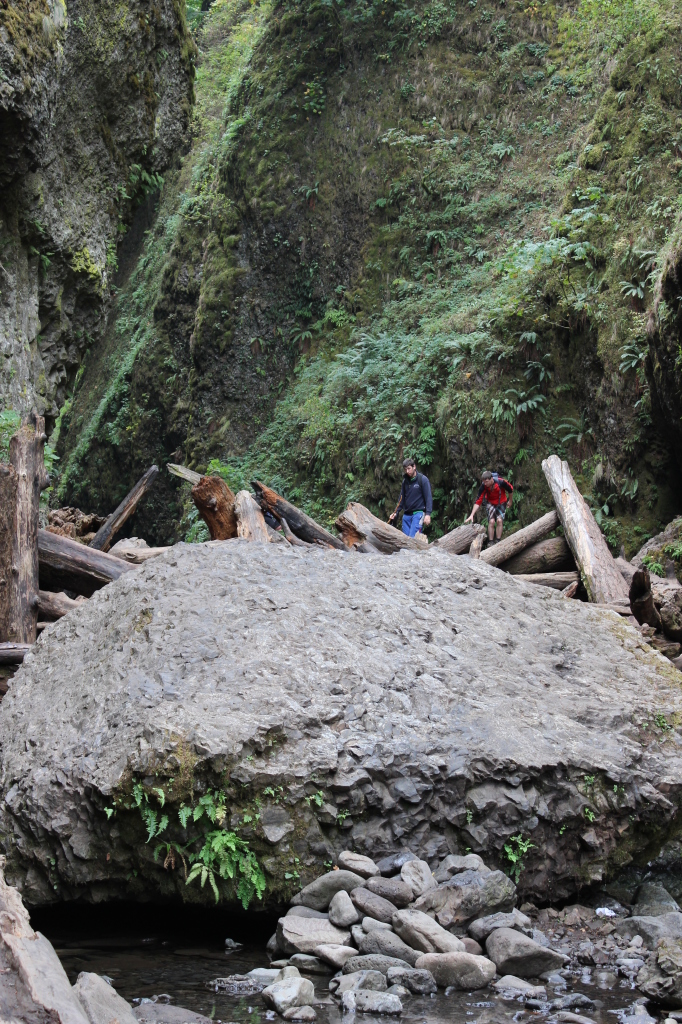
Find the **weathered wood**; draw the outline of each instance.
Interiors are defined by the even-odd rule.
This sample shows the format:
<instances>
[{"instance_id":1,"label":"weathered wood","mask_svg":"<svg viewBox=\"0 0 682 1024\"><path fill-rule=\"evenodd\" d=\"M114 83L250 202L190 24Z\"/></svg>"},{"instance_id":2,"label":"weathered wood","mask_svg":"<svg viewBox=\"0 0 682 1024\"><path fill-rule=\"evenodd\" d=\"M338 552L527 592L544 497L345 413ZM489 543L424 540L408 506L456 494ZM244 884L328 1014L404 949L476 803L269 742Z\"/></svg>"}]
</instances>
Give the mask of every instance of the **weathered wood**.
<instances>
[{"instance_id":1,"label":"weathered wood","mask_svg":"<svg viewBox=\"0 0 682 1024\"><path fill-rule=\"evenodd\" d=\"M311 546L309 543L301 540L292 532L285 518L281 516L280 521L282 528L282 533L288 542L293 546L298 546L307 547Z\"/></svg>"},{"instance_id":2,"label":"weathered wood","mask_svg":"<svg viewBox=\"0 0 682 1024\"><path fill-rule=\"evenodd\" d=\"M244 490L238 492L235 498L234 507L237 520L237 537L251 541L265 543L269 542L267 526L260 507L248 491Z\"/></svg>"},{"instance_id":3,"label":"weathered wood","mask_svg":"<svg viewBox=\"0 0 682 1024\"><path fill-rule=\"evenodd\" d=\"M570 599L574 598L578 590L579 586L579 581L575 581L561 591L561 597L566 599Z\"/></svg>"},{"instance_id":4,"label":"weathered wood","mask_svg":"<svg viewBox=\"0 0 682 1024\"><path fill-rule=\"evenodd\" d=\"M235 495L221 477L213 476L203 476L192 488L191 495L199 513L206 523L212 540L227 540L237 536L237 518L235 512Z\"/></svg>"},{"instance_id":5,"label":"weathered wood","mask_svg":"<svg viewBox=\"0 0 682 1024\"><path fill-rule=\"evenodd\" d=\"M92 549L68 538L62 537L45 530L38 530L38 553L40 568L40 585L42 590L70 590L88 597L97 590L118 578L126 572L133 571L135 567L127 562L110 554Z\"/></svg>"},{"instance_id":6,"label":"weathered wood","mask_svg":"<svg viewBox=\"0 0 682 1024\"><path fill-rule=\"evenodd\" d=\"M468 554L471 558L480 559L483 546L487 536L485 529L483 532L475 536L469 548Z\"/></svg>"},{"instance_id":7,"label":"weathered wood","mask_svg":"<svg viewBox=\"0 0 682 1024\"><path fill-rule=\"evenodd\" d=\"M0 642L0 665L14 665L22 663L25 655L32 645L27 643Z\"/></svg>"},{"instance_id":8,"label":"weathered wood","mask_svg":"<svg viewBox=\"0 0 682 1024\"><path fill-rule=\"evenodd\" d=\"M614 611L618 614L624 617L632 617L632 613L628 603L618 602L594 602L592 606L607 610Z\"/></svg>"},{"instance_id":9,"label":"weathered wood","mask_svg":"<svg viewBox=\"0 0 682 1024\"><path fill-rule=\"evenodd\" d=\"M118 542L111 547L109 553L128 562L135 564L141 564L147 560L153 558L171 549L170 546L165 546L150 548L145 542L135 538L127 538Z\"/></svg>"},{"instance_id":10,"label":"weathered wood","mask_svg":"<svg viewBox=\"0 0 682 1024\"><path fill-rule=\"evenodd\" d=\"M422 550L429 542L408 537L396 528L375 516L364 506L356 502L349 502L348 506L338 517L335 524L341 535L344 545L348 548L354 547L360 550L372 549L385 554L392 554L402 549Z\"/></svg>"},{"instance_id":11,"label":"weathered wood","mask_svg":"<svg viewBox=\"0 0 682 1024\"><path fill-rule=\"evenodd\" d=\"M12 552L8 586L7 617L0 625L0 638L12 643L34 643L36 638L38 581L38 561L37 538L39 519L40 492L50 483L44 465L44 418L34 415L31 421L25 421L16 435L10 439L9 462L16 474L16 509L12 539Z\"/></svg>"},{"instance_id":12,"label":"weathered wood","mask_svg":"<svg viewBox=\"0 0 682 1024\"><path fill-rule=\"evenodd\" d=\"M107 551L111 545L113 537L135 511L140 501L149 490L159 472L157 465L152 465L144 474L98 531L89 546L96 550Z\"/></svg>"},{"instance_id":13,"label":"weathered wood","mask_svg":"<svg viewBox=\"0 0 682 1024\"><path fill-rule=\"evenodd\" d=\"M0 464L0 640L6 640L9 632L11 603L14 591L12 585L12 576L15 538L16 534L17 490L18 480L16 470L10 465Z\"/></svg>"},{"instance_id":14,"label":"weathered wood","mask_svg":"<svg viewBox=\"0 0 682 1024\"><path fill-rule=\"evenodd\" d=\"M346 550L342 540L334 536L303 512L280 496L276 492L259 481L251 481L258 502L263 511L268 511L280 521L285 518L292 532L302 540L308 542L332 547L341 550Z\"/></svg>"},{"instance_id":15,"label":"weathered wood","mask_svg":"<svg viewBox=\"0 0 682 1024\"><path fill-rule=\"evenodd\" d=\"M549 512L538 520L512 534L495 544L485 549L481 554L481 559L491 565L498 566L514 557L531 545L542 539L549 533L558 527L560 521L555 510Z\"/></svg>"},{"instance_id":16,"label":"weathered wood","mask_svg":"<svg viewBox=\"0 0 682 1024\"><path fill-rule=\"evenodd\" d=\"M538 542L528 547L518 555L499 565L502 570L515 575L567 571L575 569L575 563L569 547L564 537L553 537Z\"/></svg>"},{"instance_id":17,"label":"weathered wood","mask_svg":"<svg viewBox=\"0 0 682 1024\"><path fill-rule=\"evenodd\" d=\"M201 474L186 467L176 464L168 463L166 466L167 470L172 474L194 485L198 483L201 479Z\"/></svg>"},{"instance_id":18,"label":"weathered wood","mask_svg":"<svg viewBox=\"0 0 682 1024\"><path fill-rule=\"evenodd\" d=\"M42 615L49 619L59 619L83 603L86 599L82 597L76 599L72 599L62 592L56 593L40 590L38 596L38 601L37 606Z\"/></svg>"},{"instance_id":19,"label":"weathered wood","mask_svg":"<svg viewBox=\"0 0 682 1024\"><path fill-rule=\"evenodd\" d=\"M481 533L485 534L485 529L482 525L474 523L465 524L459 526L433 542L433 546L446 551L450 553L459 555L468 552L474 538Z\"/></svg>"},{"instance_id":20,"label":"weathered wood","mask_svg":"<svg viewBox=\"0 0 682 1024\"><path fill-rule=\"evenodd\" d=\"M521 574L515 574L515 579L526 582L549 587L562 591L567 587L573 583L579 583L580 578L578 570L561 572L549 573Z\"/></svg>"},{"instance_id":21,"label":"weathered wood","mask_svg":"<svg viewBox=\"0 0 682 1024\"><path fill-rule=\"evenodd\" d=\"M661 616L654 602L649 571L645 567L634 571L629 588L629 606L632 613L640 624L646 624L651 626L655 629L663 629Z\"/></svg>"},{"instance_id":22,"label":"weathered wood","mask_svg":"<svg viewBox=\"0 0 682 1024\"><path fill-rule=\"evenodd\" d=\"M542 462L542 468L550 488L566 537L578 567L590 601L603 604L629 602L628 588L620 572L592 513L573 480L567 463L560 460L558 456L554 455Z\"/></svg>"}]
</instances>

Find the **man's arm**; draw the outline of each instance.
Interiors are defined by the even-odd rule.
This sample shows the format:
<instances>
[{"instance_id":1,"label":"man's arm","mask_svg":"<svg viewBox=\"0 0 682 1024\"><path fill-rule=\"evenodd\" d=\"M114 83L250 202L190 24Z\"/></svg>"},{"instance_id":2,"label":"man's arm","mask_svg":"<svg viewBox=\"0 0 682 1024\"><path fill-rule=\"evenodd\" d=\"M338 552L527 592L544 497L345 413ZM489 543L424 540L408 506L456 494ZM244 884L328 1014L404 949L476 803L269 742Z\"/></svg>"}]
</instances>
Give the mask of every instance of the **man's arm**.
<instances>
[{"instance_id":1,"label":"man's arm","mask_svg":"<svg viewBox=\"0 0 682 1024\"><path fill-rule=\"evenodd\" d=\"M473 506L471 514L465 519L465 523L473 521L473 518L481 504L482 503L484 487L481 485L476 499Z\"/></svg>"},{"instance_id":2,"label":"man's arm","mask_svg":"<svg viewBox=\"0 0 682 1024\"><path fill-rule=\"evenodd\" d=\"M403 479L401 486L400 496L395 511L389 516L388 523L392 522L396 517L400 509L404 499L405 484Z\"/></svg>"},{"instance_id":3,"label":"man's arm","mask_svg":"<svg viewBox=\"0 0 682 1024\"><path fill-rule=\"evenodd\" d=\"M424 525L430 525L433 505L432 498L432 494L428 478L424 475L421 476L421 485L422 493L425 503L425 510Z\"/></svg>"}]
</instances>

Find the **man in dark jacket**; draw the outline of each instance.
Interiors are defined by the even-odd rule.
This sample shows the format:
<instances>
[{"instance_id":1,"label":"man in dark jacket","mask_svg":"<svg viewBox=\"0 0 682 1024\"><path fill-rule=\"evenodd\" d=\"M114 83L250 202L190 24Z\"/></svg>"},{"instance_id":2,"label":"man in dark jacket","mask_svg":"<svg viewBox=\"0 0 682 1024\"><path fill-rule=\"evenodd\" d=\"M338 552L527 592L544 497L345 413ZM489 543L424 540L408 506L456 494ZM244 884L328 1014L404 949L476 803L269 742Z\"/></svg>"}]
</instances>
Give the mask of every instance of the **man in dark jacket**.
<instances>
[{"instance_id":1,"label":"man in dark jacket","mask_svg":"<svg viewBox=\"0 0 682 1024\"><path fill-rule=\"evenodd\" d=\"M491 544L494 537L496 542L502 538L503 524L507 508L507 503L513 492L513 487L509 481L496 474L487 471L482 474L482 481L471 514L464 522L471 522L481 504L485 504L485 513L488 519L488 539Z\"/></svg>"},{"instance_id":2,"label":"man in dark jacket","mask_svg":"<svg viewBox=\"0 0 682 1024\"><path fill-rule=\"evenodd\" d=\"M402 484L400 498L395 510L389 518L389 523L393 522L401 509L403 510L402 532L409 537L415 537L417 533L421 532L423 526L427 526L431 523L432 503L432 497L430 485L428 478L417 471L415 460L411 458L406 458L403 463L405 473Z\"/></svg>"}]
</instances>

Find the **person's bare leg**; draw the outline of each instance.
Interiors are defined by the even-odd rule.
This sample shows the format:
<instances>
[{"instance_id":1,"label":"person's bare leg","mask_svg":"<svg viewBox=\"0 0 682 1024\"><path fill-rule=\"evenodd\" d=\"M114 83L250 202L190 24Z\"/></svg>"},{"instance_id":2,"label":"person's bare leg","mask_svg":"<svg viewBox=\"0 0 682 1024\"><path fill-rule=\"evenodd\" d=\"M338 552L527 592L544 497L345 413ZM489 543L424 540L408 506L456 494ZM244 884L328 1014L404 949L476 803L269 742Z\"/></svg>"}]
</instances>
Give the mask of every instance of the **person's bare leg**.
<instances>
[{"instance_id":1,"label":"person's bare leg","mask_svg":"<svg viewBox=\"0 0 682 1024\"><path fill-rule=\"evenodd\" d=\"M491 518L488 522L488 539L491 544L493 539L494 533L494 523Z\"/></svg>"},{"instance_id":2,"label":"person's bare leg","mask_svg":"<svg viewBox=\"0 0 682 1024\"><path fill-rule=\"evenodd\" d=\"M496 524L496 536L498 541L501 540L503 531L503 520L500 518L498 518Z\"/></svg>"}]
</instances>

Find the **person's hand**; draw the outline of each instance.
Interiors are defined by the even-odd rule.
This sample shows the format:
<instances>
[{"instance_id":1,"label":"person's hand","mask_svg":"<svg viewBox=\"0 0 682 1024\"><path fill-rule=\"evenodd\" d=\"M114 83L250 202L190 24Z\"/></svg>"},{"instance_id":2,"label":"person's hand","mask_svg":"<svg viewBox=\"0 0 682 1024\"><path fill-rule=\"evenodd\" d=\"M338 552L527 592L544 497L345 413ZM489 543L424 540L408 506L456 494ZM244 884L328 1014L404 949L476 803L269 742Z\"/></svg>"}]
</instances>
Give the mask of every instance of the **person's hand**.
<instances>
[{"instance_id":1,"label":"person's hand","mask_svg":"<svg viewBox=\"0 0 682 1024\"><path fill-rule=\"evenodd\" d=\"M464 521L465 524L473 521L473 515L469 515Z\"/></svg>"},{"instance_id":2,"label":"person's hand","mask_svg":"<svg viewBox=\"0 0 682 1024\"><path fill-rule=\"evenodd\" d=\"M392 522L396 517L396 513L394 512L389 516L389 520L387 521Z\"/></svg>"},{"instance_id":3,"label":"person's hand","mask_svg":"<svg viewBox=\"0 0 682 1024\"><path fill-rule=\"evenodd\" d=\"M423 522L423 525L428 526L430 525L431 521L431 517L429 514L425 514Z\"/></svg>"}]
</instances>

